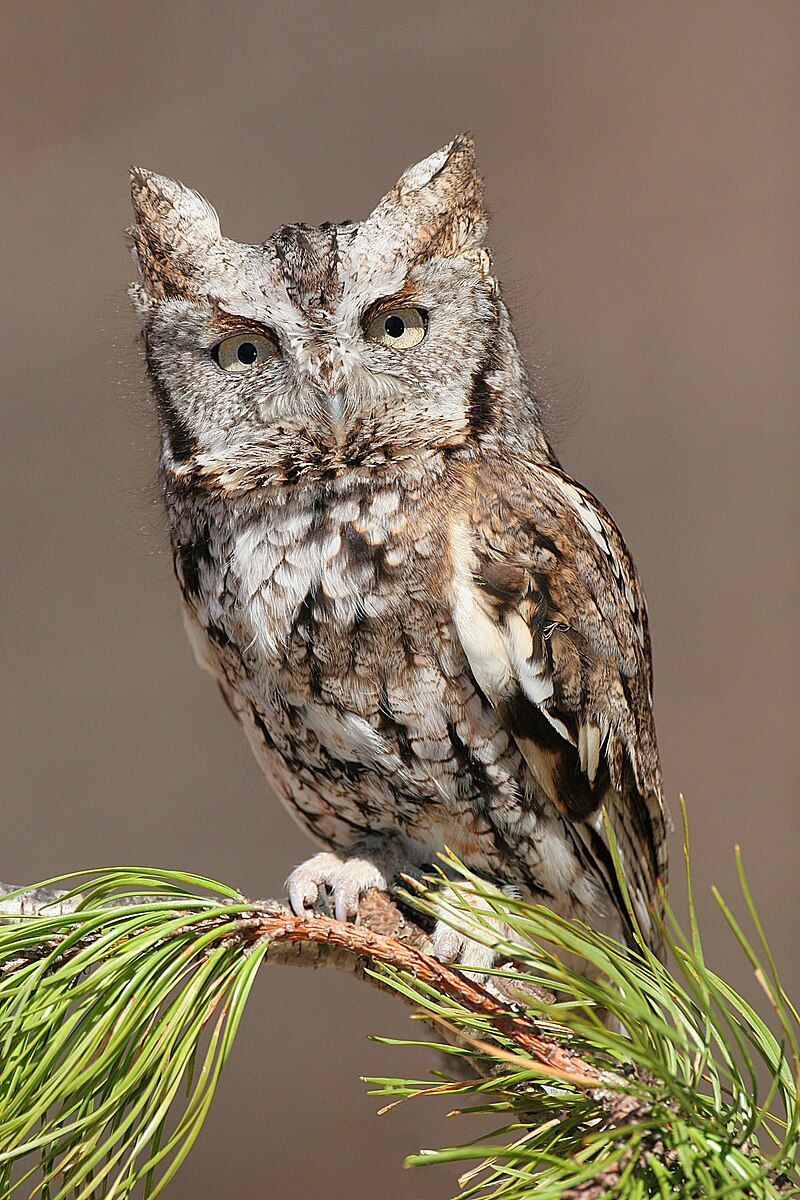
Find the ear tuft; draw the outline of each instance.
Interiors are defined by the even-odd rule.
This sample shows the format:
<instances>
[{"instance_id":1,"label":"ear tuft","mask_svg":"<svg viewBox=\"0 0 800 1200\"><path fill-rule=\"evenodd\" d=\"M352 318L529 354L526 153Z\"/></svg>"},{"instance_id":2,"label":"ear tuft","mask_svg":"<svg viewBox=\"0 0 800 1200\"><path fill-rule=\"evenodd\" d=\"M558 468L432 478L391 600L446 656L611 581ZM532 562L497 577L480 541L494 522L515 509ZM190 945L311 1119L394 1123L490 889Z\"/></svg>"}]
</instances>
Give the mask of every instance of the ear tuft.
<instances>
[{"instance_id":1,"label":"ear tuft","mask_svg":"<svg viewBox=\"0 0 800 1200\"><path fill-rule=\"evenodd\" d=\"M447 257L472 253L479 249L486 235L488 220L483 203L484 185L476 166L474 140L470 133L462 133L441 149L406 170L393 188L382 200L362 227L366 237L393 240L397 251L413 262L436 255Z\"/></svg>"},{"instance_id":2,"label":"ear tuft","mask_svg":"<svg viewBox=\"0 0 800 1200\"><path fill-rule=\"evenodd\" d=\"M476 170L474 137L468 132L463 132L455 137L451 142L406 170L398 181L397 188L404 191L415 191L431 186L438 177L443 175L445 184L451 185L459 180L463 183L469 184L474 181L481 182Z\"/></svg>"},{"instance_id":3,"label":"ear tuft","mask_svg":"<svg viewBox=\"0 0 800 1200\"><path fill-rule=\"evenodd\" d=\"M208 240L217 240L220 235L219 220L213 207L197 192L174 180L139 167L131 167L130 172L131 194L134 211L138 223L157 227L165 233L171 230L176 235L182 230Z\"/></svg>"},{"instance_id":4,"label":"ear tuft","mask_svg":"<svg viewBox=\"0 0 800 1200\"><path fill-rule=\"evenodd\" d=\"M220 241L219 221L213 208L200 194L176 181L138 167L132 167L130 173L132 203L136 223L129 232L135 248L146 289L155 298L192 291L190 281L202 268L210 248Z\"/></svg>"}]
</instances>

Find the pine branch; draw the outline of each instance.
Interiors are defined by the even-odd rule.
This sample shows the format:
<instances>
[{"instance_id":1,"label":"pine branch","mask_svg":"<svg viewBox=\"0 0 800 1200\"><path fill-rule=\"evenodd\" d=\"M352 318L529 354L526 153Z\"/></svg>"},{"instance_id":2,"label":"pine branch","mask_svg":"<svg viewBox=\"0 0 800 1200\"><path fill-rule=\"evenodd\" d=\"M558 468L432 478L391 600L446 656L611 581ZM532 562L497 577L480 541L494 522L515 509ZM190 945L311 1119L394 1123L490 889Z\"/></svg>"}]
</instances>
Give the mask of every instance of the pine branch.
<instances>
[{"instance_id":1,"label":"pine branch","mask_svg":"<svg viewBox=\"0 0 800 1200\"><path fill-rule=\"evenodd\" d=\"M672 975L644 948L638 954L579 924L496 892L452 860L447 872L462 875L434 904L448 922L493 946L504 965L479 982L431 957L426 918L434 911L432 893L409 898L412 910L375 891L364 898L356 924L342 924L324 916L294 916L279 901L253 902L214 881L175 872L117 870L71 878L72 888L0 889L0 1195L25 1186L44 1200L159 1194L173 1176L201 1128L255 976L262 965L332 966L397 994L437 1031L435 1047L472 1068L468 1077L371 1080L375 1093L401 1099L425 1093L460 1097L504 1122L495 1137L413 1156L410 1164L472 1160L461 1195L509 1200L586 1200L678 1196L777 1198L800 1194L797 1155L798 1016L782 987L742 870L742 891L757 937L750 941L723 901L718 902L765 993L778 1033L705 963L690 889L690 929L685 936L669 910L667 934L676 967ZM768 1077L767 1093L760 1094L757 1063ZM565 966L565 953L581 967Z\"/></svg>"},{"instance_id":2,"label":"pine branch","mask_svg":"<svg viewBox=\"0 0 800 1200\"><path fill-rule=\"evenodd\" d=\"M544 1067L591 1088L610 1083L610 1073L597 1071L555 1038L542 1036L535 1022L510 1010L494 995L461 972L431 956L429 935L386 894L373 889L362 898L355 923L343 923L322 915L296 916L280 901L242 902L243 914L225 936L227 947L245 950L265 943L268 948L265 962L298 966L328 966L352 972L372 985L388 991L384 978L367 969L380 964L402 973L462 1005L471 1012L484 1017ZM70 915L76 912L85 899L81 894L44 887L27 890L0 883L0 916ZM70 942L68 950L52 959L53 966L84 951L95 937L94 933ZM31 956L0 962L0 975L16 972L31 961ZM164 902L145 895L126 898L129 904L147 905ZM51 955L58 948L55 941L47 947ZM222 915L216 919L220 925L226 920Z\"/></svg>"}]
</instances>

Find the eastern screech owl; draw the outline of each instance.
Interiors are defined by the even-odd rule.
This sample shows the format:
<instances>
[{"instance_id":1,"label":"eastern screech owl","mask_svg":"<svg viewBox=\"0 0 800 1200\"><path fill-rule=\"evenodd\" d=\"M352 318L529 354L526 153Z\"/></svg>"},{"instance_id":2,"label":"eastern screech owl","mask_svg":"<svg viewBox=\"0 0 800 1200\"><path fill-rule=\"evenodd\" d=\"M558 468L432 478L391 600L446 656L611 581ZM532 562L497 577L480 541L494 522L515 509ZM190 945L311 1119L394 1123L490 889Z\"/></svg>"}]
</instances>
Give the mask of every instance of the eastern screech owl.
<instances>
[{"instance_id":1,"label":"eastern screech owl","mask_svg":"<svg viewBox=\"0 0 800 1200\"><path fill-rule=\"evenodd\" d=\"M188 632L200 663L214 675L274 789L322 850L289 876L290 902L300 912L328 889L340 920L353 915L361 892L432 862L445 845L481 876L622 938L632 936L606 839L601 808L610 813L640 927L658 950L658 881L666 876L665 819L651 703L651 664L645 605L630 556L610 516L589 492L565 473L548 443L484 242L487 223L471 137L461 136L405 173L364 222L284 225L261 245L243 245L221 236L215 211L196 192L151 172L133 170L134 242L143 282L133 288L161 430L161 475ZM479 966L490 959L484 948L439 926L434 943L440 956Z\"/></svg>"}]
</instances>

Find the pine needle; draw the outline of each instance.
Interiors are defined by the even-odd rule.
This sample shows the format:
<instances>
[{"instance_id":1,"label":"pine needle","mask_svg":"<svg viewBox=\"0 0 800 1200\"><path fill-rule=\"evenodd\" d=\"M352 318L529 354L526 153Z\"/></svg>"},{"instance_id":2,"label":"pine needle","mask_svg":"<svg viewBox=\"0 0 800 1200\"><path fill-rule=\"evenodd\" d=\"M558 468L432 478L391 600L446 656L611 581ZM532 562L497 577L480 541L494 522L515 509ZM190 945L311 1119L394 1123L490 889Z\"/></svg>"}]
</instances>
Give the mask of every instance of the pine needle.
<instances>
[{"instance_id":1,"label":"pine needle","mask_svg":"<svg viewBox=\"0 0 800 1200\"><path fill-rule=\"evenodd\" d=\"M289 930L290 917L273 915L272 935L259 929L253 905L225 886L190 874L139 869L85 873L65 881L71 895L36 913L0 917L0 1193L50 1200L124 1200L135 1195L154 1198L170 1183L200 1132L254 983L274 941L330 941L371 962L366 974L404 997L443 1037L414 1044L475 1067L475 1079L369 1079L374 1093L398 1101L424 1096L462 1103L455 1114L491 1114L500 1123L494 1135L411 1155L409 1165L463 1162L460 1200L585 1200L684 1197L800 1197L798 1166L800 1043L797 1009L787 997L739 859L743 906L753 937L718 894L718 904L763 993L762 1014L707 964L690 883L688 932L668 907L665 934L672 951L671 971L647 952L635 952L578 923L496 892L450 855L444 919L495 946L507 966L488 973L511 981L516 1001L502 1001L395 941L352 927L351 946L337 923L320 919ZM424 890L412 898L419 910L442 916L442 894ZM590 980L562 961L562 953L593 968ZM508 933L499 938L492 917L500 917Z\"/></svg>"}]
</instances>

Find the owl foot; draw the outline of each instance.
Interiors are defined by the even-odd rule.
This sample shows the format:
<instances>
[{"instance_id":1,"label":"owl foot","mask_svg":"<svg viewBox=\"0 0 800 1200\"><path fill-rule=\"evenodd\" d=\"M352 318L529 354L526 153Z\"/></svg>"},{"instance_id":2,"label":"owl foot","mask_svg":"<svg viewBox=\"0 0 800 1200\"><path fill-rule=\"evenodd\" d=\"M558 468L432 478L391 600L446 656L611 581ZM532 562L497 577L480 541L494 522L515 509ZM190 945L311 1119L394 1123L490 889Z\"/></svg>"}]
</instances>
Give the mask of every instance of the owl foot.
<instances>
[{"instance_id":1,"label":"owl foot","mask_svg":"<svg viewBox=\"0 0 800 1200\"><path fill-rule=\"evenodd\" d=\"M321 893L327 892L331 900L335 920L346 921L356 916L360 899L370 888L388 892L395 871L391 857L377 848L370 853L370 847L364 846L350 856L346 856L329 852L321 852L293 870L286 881L286 885L290 906L297 915L303 915L316 906L322 898Z\"/></svg>"},{"instance_id":2,"label":"owl foot","mask_svg":"<svg viewBox=\"0 0 800 1200\"><path fill-rule=\"evenodd\" d=\"M452 928L441 921L437 921L432 938L433 955L442 962L459 966L465 968L465 973L475 981L481 981L481 971L493 967L499 955L496 950Z\"/></svg>"},{"instance_id":3,"label":"owl foot","mask_svg":"<svg viewBox=\"0 0 800 1200\"><path fill-rule=\"evenodd\" d=\"M432 947L434 956L443 962L463 967L466 975L474 981L487 985L487 980L482 972L495 966L504 953L504 947L499 943L509 937L509 928L489 905L478 897L473 897L474 906L486 913L486 924L475 924L476 937L471 937L466 925L466 918L460 918L464 924L462 931L455 929L441 919L437 920L432 937ZM449 888L443 888L439 895L447 904ZM498 942L493 944L495 936Z\"/></svg>"}]
</instances>

